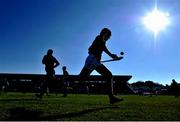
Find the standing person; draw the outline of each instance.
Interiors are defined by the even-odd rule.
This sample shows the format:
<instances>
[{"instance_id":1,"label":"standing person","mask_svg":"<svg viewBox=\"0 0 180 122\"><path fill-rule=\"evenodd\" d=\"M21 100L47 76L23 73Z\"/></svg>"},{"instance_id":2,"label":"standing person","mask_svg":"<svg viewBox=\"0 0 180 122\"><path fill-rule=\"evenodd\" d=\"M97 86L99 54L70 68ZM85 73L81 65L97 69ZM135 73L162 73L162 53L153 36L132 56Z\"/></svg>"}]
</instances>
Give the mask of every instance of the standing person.
<instances>
[{"instance_id":1,"label":"standing person","mask_svg":"<svg viewBox=\"0 0 180 122\"><path fill-rule=\"evenodd\" d=\"M110 104L116 103L124 100L119 98L118 98L113 95L113 88L112 84L113 78L112 73L102 64L101 63L101 56L103 52L103 51L108 55L114 59L117 59L118 57L117 55L113 54L107 49L106 44L106 43L111 36L111 31L107 28L103 28L100 33L95 39L92 44L89 48L89 54L87 58L86 59L85 64L79 75L80 80L81 79L85 79L84 78L89 76L93 70L95 70L99 73L104 77L106 78L107 82L107 88L109 99Z\"/></svg>"},{"instance_id":2,"label":"standing person","mask_svg":"<svg viewBox=\"0 0 180 122\"><path fill-rule=\"evenodd\" d=\"M47 89L50 84L51 81L54 80L55 80L55 72L54 68L55 68L60 65L59 64L58 60L53 56L53 50L51 49L50 48L47 52L46 56L45 54L42 60L42 64L46 65L45 66L46 76L45 80L42 84L41 87L40 94L36 94L37 97L41 99L43 95L43 94L47 92Z\"/></svg>"},{"instance_id":3,"label":"standing person","mask_svg":"<svg viewBox=\"0 0 180 122\"><path fill-rule=\"evenodd\" d=\"M63 97L66 97L68 92L69 82L68 81L64 81L63 79ZM66 66L64 66L62 67L63 73L63 78L65 78L69 76L69 74L67 70Z\"/></svg>"},{"instance_id":4,"label":"standing person","mask_svg":"<svg viewBox=\"0 0 180 122\"><path fill-rule=\"evenodd\" d=\"M8 86L10 85L7 78L5 78L4 81L3 81L0 83L1 87L1 92L3 93L7 93Z\"/></svg>"}]
</instances>

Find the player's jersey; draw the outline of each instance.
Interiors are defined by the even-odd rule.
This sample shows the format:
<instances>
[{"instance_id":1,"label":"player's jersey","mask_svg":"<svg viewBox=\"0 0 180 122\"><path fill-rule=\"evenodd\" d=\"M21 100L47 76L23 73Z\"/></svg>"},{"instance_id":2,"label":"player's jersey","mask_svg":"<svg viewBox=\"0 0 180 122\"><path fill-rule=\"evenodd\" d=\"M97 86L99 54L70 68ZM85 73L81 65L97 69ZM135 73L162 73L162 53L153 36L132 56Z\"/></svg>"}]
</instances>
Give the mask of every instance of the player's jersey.
<instances>
[{"instance_id":1,"label":"player's jersey","mask_svg":"<svg viewBox=\"0 0 180 122\"><path fill-rule=\"evenodd\" d=\"M69 75L69 74L66 70L64 71L63 72L63 76L65 76L65 77Z\"/></svg>"},{"instance_id":2,"label":"player's jersey","mask_svg":"<svg viewBox=\"0 0 180 122\"><path fill-rule=\"evenodd\" d=\"M58 62L55 57L46 55L43 57L42 63L45 64L46 70L53 70L54 69L54 65L57 61Z\"/></svg>"},{"instance_id":3,"label":"player's jersey","mask_svg":"<svg viewBox=\"0 0 180 122\"><path fill-rule=\"evenodd\" d=\"M89 48L89 54L93 54L99 62L101 59L102 52L103 52L106 47L105 43L106 45L105 41L104 43L102 37L98 35L95 39L92 44Z\"/></svg>"}]
</instances>

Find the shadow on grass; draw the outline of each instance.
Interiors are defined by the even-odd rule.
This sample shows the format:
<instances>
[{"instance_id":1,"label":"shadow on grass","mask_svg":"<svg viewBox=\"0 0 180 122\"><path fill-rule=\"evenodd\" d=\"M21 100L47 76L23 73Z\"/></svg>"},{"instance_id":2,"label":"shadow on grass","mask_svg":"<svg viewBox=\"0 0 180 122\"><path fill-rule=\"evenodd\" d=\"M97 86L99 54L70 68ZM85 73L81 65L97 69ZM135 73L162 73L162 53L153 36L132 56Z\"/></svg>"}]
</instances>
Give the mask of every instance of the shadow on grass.
<instances>
[{"instance_id":1,"label":"shadow on grass","mask_svg":"<svg viewBox=\"0 0 180 122\"><path fill-rule=\"evenodd\" d=\"M50 120L48 121L58 120L56 119L60 120L64 118L67 118L79 116L90 113L101 110L110 109L118 109L121 107L114 106L110 106L108 107L103 107L88 109L77 112L73 112L65 113L54 115L45 116L41 115L44 113L42 111L30 110L26 110L26 109L22 107L11 109L9 110L9 114L10 114L9 118L3 120L8 121L39 121L42 120L40 121Z\"/></svg>"},{"instance_id":2,"label":"shadow on grass","mask_svg":"<svg viewBox=\"0 0 180 122\"><path fill-rule=\"evenodd\" d=\"M6 121L25 121L27 120L32 121L36 120L38 120L36 121L41 120L40 116L42 113L41 111L29 110L28 110L23 107L20 107L11 109L7 110L9 111L9 117L3 120Z\"/></svg>"},{"instance_id":3,"label":"shadow on grass","mask_svg":"<svg viewBox=\"0 0 180 122\"><path fill-rule=\"evenodd\" d=\"M17 101L27 101L38 100L34 98L35 99L23 99L25 98L18 99L20 98L16 99L12 98L14 99L0 99L0 103L2 100L2 102L6 101L4 102Z\"/></svg>"},{"instance_id":4,"label":"shadow on grass","mask_svg":"<svg viewBox=\"0 0 180 122\"><path fill-rule=\"evenodd\" d=\"M111 106L109 107L102 107L90 109L83 110L78 112L74 112L64 113L62 114L49 116L43 117L43 120L55 120L65 118L75 117L78 116L76 117L86 114L91 113L97 111L108 109L119 109L120 107L115 106Z\"/></svg>"}]
</instances>

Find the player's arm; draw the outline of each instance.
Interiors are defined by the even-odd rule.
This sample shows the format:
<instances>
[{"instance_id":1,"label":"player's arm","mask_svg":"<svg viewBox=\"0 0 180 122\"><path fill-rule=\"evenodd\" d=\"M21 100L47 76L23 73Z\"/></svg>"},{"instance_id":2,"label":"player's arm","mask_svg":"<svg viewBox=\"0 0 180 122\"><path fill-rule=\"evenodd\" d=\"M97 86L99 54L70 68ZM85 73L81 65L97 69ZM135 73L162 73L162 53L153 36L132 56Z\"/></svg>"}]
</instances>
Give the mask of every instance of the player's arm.
<instances>
[{"instance_id":1,"label":"player's arm","mask_svg":"<svg viewBox=\"0 0 180 122\"><path fill-rule=\"evenodd\" d=\"M105 45L104 52L114 59L118 59L118 56L116 54L112 54L107 48Z\"/></svg>"},{"instance_id":2,"label":"player's arm","mask_svg":"<svg viewBox=\"0 0 180 122\"><path fill-rule=\"evenodd\" d=\"M45 60L46 56L44 56L42 60L42 64L45 64Z\"/></svg>"},{"instance_id":3,"label":"player's arm","mask_svg":"<svg viewBox=\"0 0 180 122\"><path fill-rule=\"evenodd\" d=\"M60 64L56 58L54 58L54 62L55 62L54 68L57 68L55 67L59 66L59 64Z\"/></svg>"}]
</instances>

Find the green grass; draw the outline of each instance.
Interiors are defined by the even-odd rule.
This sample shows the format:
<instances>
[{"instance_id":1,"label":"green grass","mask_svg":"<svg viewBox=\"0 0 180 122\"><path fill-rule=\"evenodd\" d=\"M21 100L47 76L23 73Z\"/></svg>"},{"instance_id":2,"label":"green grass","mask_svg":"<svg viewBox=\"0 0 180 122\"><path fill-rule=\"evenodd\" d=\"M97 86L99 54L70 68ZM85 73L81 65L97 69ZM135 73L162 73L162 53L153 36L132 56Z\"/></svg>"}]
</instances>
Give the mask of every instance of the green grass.
<instances>
[{"instance_id":1,"label":"green grass","mask_svg":"<svg viewBox=\"0 0 180 122\"><path fill-rule=\"evenodd\" d=\"M145 120L151 121L155 120L160 121L167 121L176 120L176 121L180 120L180 98L176 98L173 96L155 96L151 97L147 96L125 95L120 96L125 100L123 102L113 105L109 105L108 101L108 97L105 95L82 95L78 94L74 95L70 95L66 98L61 97L60 93L57 97L55 94L51 94L51 96L44 96L43 100L36 100L33 93L8 93L6 94L0 94L0 120L71 120L86 120L93 121L104 120L115 121L113 120L120 121L129 121L136 120L147 121Z\"/></svg>"}]
</instances>

